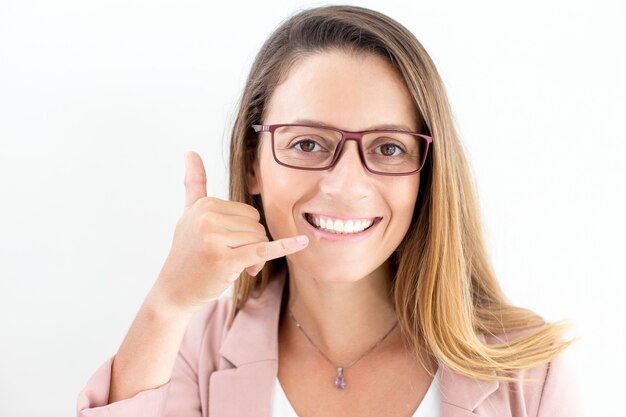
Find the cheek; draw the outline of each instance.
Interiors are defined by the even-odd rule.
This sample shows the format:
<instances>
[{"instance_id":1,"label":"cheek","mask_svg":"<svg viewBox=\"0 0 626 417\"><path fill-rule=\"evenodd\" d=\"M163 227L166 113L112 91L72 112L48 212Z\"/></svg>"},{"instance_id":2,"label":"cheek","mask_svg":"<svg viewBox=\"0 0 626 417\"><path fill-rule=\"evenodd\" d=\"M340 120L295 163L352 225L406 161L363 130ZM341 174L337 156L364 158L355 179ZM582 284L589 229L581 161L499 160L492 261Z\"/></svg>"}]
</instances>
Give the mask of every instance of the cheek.
<instances>
[{"instance_id":1,"label":"cheek","mask_svg":"<svg viewBox=\"0 0 626 417\"><path fill-rule=\"evenodd\" d=\"M279 166L272 161L269 161L265 166L261 165L263 181L261 194L266 221L271 237L275 240L295 235L295 208L298 201L298 187L294 187L294 184L298 184L297 175L290 171L286 173L287 168Z\"/></svg>"},{"instance_id":2,"label":"cheek","mask_svg":"<svg viewBox=\"0 0 626 417\"><path fill-rule=\"evenodd\" d=\"M393 215L397 221L397 225L402 228L408 230L413 216L418 195L419 185L419 178L407 182L401 186L387 188L390 192L387 197Z\"/></svg>"},{"instance_id":3,"label":"cheek","mask_svg":"<svg viewBox=\"0 0 626 417\"><path fill-rule=\"evenodd\" d=\"M263 179L261 193L264 204L268 209L277 210L286 210L289 204L287 204L293 193L293 182L290 172L285 172L286 168L277 164L272 160L265 158L260 163L261 178Z\"/></svg>"}]
</instances>

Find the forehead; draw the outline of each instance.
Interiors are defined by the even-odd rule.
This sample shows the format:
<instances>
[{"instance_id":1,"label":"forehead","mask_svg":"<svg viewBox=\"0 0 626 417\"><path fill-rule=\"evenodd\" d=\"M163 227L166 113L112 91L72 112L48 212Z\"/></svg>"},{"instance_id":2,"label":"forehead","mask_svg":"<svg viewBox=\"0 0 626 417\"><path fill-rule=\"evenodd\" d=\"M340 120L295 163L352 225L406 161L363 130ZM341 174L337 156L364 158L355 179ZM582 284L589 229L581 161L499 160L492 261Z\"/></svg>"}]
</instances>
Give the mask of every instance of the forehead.
<instances>
[{"instance_id":1,"label":"forehead","mask_svg":"<svg viewBox=\"0 0 626 417\"><path fill-rule=\"evenodd\" d=\"M267 105L264 124L283 123L292 123L299 119L316 120L335 127L354 131L371 129L381 125L397 124L407 126L411 131L416 131L419 125L419 114L403 79L389 63L379 56L368 54L356 55L338 51L328 51L305 56L294 64L285 78L275 89Z\"/></svg>"}]
</instances>

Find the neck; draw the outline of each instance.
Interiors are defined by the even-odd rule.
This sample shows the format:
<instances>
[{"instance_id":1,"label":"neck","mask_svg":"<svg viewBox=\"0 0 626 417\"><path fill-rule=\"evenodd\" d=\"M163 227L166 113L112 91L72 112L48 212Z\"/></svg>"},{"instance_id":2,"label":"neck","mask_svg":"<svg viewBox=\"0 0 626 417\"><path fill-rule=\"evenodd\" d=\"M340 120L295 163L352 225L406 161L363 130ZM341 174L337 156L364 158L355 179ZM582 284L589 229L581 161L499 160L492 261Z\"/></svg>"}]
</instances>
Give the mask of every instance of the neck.
<instances>
[{"instance_id":1,"label":"neck","mask_svg":"<svg viewBox=\"0 0 626 417\"><path fill-rule=\"evenodd\" d=\"M382 339L397 322L397 317L394 310L392 301L389 296L391 287L391 273L387 262L367 276L355 281L332 282L310 275L289 263L288 285L284 301L287 305L281 318L282 327L291 345L307 349L315 349L297 327L289 315L289 309L304 331L321 351L336 363L347 363L362 354ZM400 333L397 326L376 349L381 349Z\"/></svg>"}]
</instances>

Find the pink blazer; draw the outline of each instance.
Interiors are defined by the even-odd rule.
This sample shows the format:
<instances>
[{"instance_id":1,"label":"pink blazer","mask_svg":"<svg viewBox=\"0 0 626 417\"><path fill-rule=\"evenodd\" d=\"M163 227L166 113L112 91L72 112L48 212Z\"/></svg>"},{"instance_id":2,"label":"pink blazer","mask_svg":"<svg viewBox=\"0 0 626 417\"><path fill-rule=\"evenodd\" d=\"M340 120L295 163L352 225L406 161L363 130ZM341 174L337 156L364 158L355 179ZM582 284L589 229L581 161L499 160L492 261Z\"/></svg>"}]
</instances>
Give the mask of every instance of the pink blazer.
<instances>
[{"instance_id":1,"label":"pink blazer","mask_svg":"<svg viewBox=\"0 0 626 417\"><path fill-rule=\"evenodd\" d=\"M284 273L272 280L259 298L251 298L237 316L230 331L226 331L226 322L232 302L230 296L214 300L192 317L184 337L169 381L163 385L140 392L131 398L107 405L113 356L106 361L90 378L77 398L77 417L269 417L272 393L278 370L278 327L281 296L286 277ZM453 372L440 363L441 417L557 417L579 417L585 414L581 411L577 385L565 351L548 364L523 371L524 376L537 377L540 383L526 384L476 380Z\"/></svg>"}]
</instances>

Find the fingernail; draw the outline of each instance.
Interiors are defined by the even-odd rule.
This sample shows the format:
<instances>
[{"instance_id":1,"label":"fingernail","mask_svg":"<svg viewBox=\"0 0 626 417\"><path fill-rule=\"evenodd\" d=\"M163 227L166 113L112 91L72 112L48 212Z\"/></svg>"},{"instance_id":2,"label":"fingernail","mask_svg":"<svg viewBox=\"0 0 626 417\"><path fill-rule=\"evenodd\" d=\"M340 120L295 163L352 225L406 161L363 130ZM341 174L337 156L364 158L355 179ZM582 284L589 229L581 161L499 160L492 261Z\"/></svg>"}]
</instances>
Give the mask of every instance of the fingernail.
<instances>
[{"instance_id":1,"label":"fingernail","mask_svg":"<svg viewBox=\"0 0 626 417\"><path fill-rule=\"evenodd\" d=\"M308 242L308 237L305 235L301 235L297 237L296 240L300 245L306 245Z\"/></svg>"}]
</instances>

